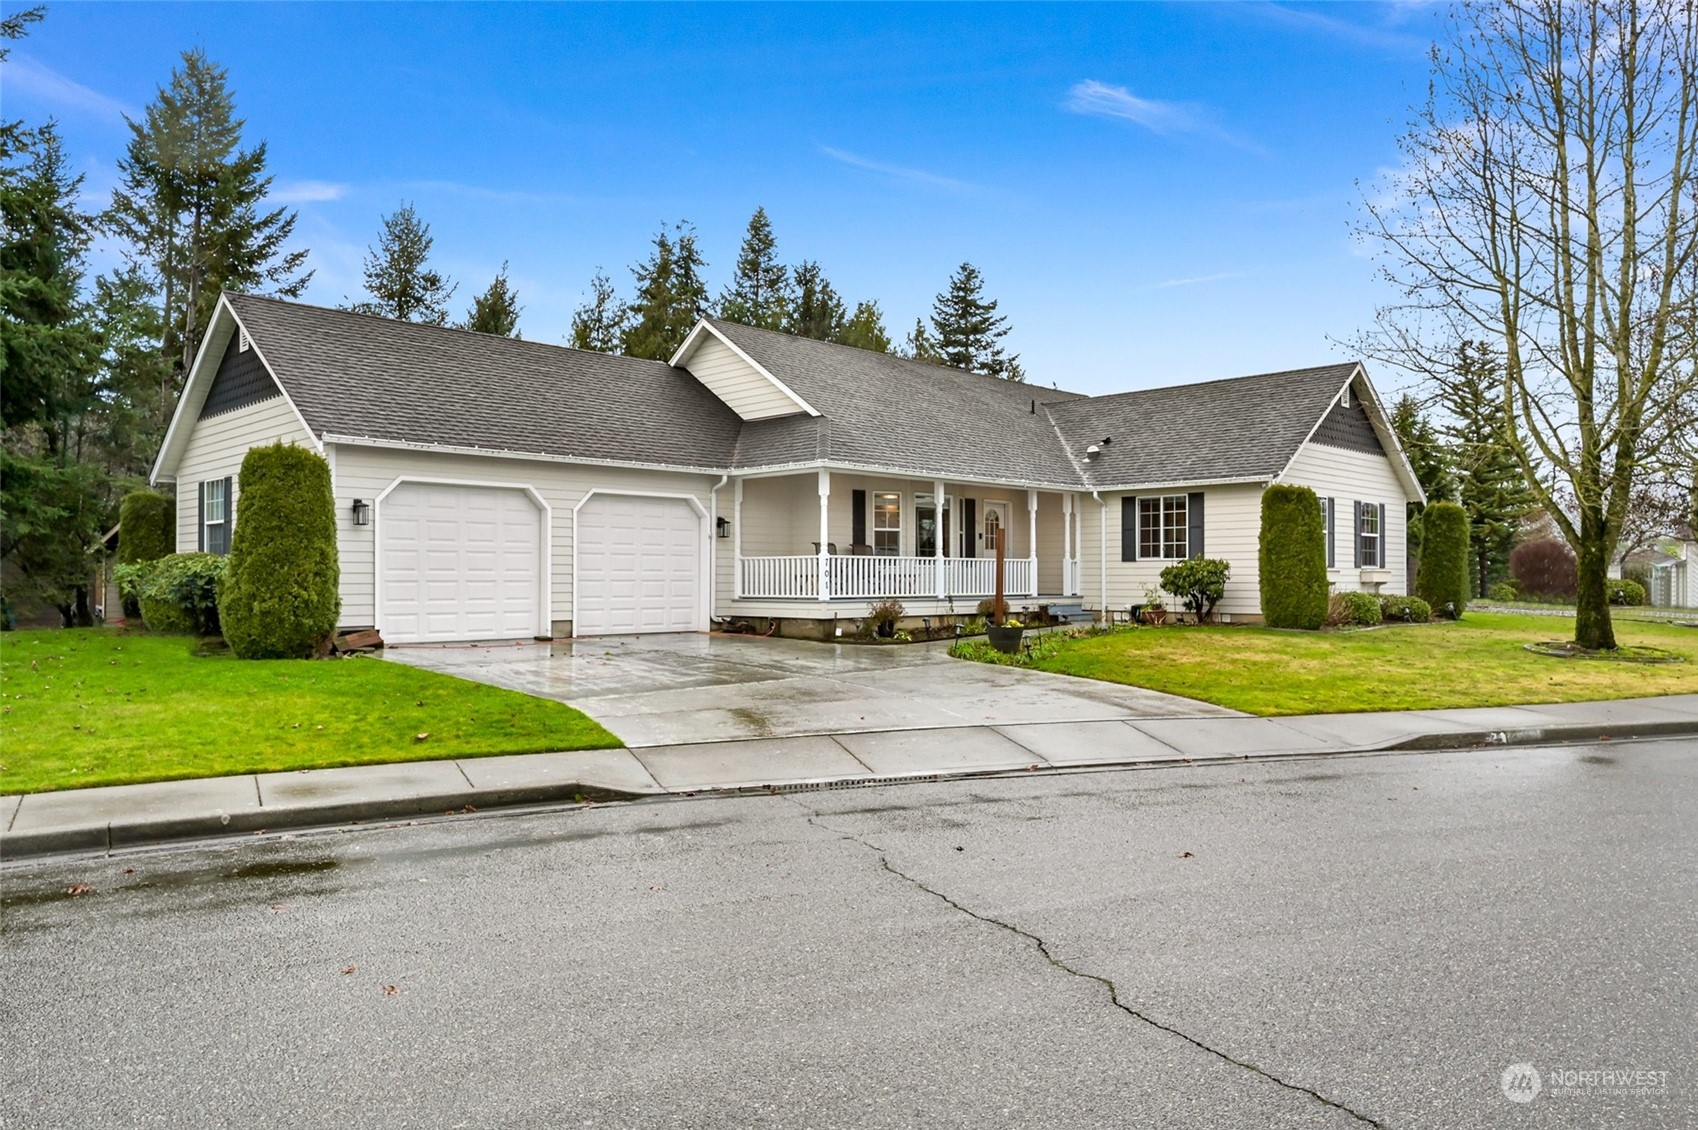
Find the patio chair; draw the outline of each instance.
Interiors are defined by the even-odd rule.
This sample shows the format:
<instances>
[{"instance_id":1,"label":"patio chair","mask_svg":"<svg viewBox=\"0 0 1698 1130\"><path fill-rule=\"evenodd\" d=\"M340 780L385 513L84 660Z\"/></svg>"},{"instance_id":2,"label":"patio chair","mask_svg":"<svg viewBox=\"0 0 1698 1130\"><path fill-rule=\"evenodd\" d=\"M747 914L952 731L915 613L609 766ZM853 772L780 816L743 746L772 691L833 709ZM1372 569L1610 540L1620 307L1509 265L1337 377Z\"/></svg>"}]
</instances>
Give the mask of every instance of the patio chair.
<instances>
[{"instance_id":1,"label":"patio chair","mask_svg":"<svg viewBox=\"0 0 1698 1130\"><path fill-rule=\"evenodd\" d=\"M850 555L859 556L869 556L873 555L873 548L871 545L862 543L854 543L849 546L849 551Z\"/></svg>"},{"instance_id":2,"label":"patio chair","mask_svg":"<svg viewBox=\"0 0 1698 1130\"><path fill-rule=\"evenodd\" d=\"M837 548L835 544L828 542L826 545L826 551L828 555L837 555ZM817 541L811 543L814 547L813 552L817 555L820 551L820 543Z\"/></svg>"}]
</instances>

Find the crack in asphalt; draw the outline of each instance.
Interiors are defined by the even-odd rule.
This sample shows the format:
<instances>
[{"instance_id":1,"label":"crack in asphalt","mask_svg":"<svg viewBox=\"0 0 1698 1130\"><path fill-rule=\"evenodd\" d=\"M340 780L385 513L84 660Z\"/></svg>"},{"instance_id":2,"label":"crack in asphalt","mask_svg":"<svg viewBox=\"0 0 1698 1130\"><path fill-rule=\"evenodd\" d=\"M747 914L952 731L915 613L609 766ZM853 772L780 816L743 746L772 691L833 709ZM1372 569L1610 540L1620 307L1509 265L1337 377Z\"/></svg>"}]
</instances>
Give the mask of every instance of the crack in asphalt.
<instances>
[{"instance_id":1,"label":"crack in asphalt","mask_svg":"<svg viewBox=\"0 0 1698 1130\"><path fill-rule=\"evenodd\" d=\"M1288 1081L1257 1065L1235 1057L1141 1011L1122 1001L1118 984L1109 977L1075 968L1056 956L1044 938L1016 925L971 909L943 892L893 866L883 848L852 833L825 823L823 815L792 797L786 797L808 814L807 823L876 853L883 871L937 899L952 909L981 923L995 927L1030 942L1052 967L1070 976L1098 984L1107 990L1110 1002L1114 1007L1137 1021L1176 1037L1229 1064L1250 1072L1284 1089L1306 1096L1378 1130L1388 1130L1383 1123L1309 1087Z\"/></svg>"}]
</instances>

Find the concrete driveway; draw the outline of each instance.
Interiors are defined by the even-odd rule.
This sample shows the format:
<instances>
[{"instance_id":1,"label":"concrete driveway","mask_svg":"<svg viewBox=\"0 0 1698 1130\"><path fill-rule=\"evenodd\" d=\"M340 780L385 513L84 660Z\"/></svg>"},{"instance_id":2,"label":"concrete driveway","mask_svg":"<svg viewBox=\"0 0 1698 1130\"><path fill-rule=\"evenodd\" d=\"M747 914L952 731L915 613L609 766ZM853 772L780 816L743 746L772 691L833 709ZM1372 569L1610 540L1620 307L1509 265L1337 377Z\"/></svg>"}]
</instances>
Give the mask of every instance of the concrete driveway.
<instances>
[{"instance_id":1,"label":"concrete driveway","mask_svg":"<svg viewBox=\"0 0 1698 1130\"><path fill-rule=\"evenodd\" d=\"M884 646L826 644L740 636L684 634L594 638L538 643L390 647L388 659L569 703L584 711L633 747L723 740L1040 722L1239 716L1232 710L1144 689L950 659L946 643Z\"/></svg>"}]
</instances>

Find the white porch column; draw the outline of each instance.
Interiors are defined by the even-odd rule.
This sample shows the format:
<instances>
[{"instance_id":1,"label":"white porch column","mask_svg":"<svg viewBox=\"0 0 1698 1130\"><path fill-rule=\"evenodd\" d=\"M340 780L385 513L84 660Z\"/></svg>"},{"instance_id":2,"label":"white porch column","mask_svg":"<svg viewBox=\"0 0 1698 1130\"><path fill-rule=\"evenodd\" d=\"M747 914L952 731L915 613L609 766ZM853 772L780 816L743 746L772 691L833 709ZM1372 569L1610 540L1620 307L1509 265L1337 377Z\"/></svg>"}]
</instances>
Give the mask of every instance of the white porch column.
<instances>
[{"instance_id":1,"label":"white porch column","mask_svg":"<svg viewBox=\"0 0 1698 1130\"><path fill-rule=\"evenodd\" d=\"M944 558L945 539L944 516L945 497L944 492L944 484L941 480L933 481L934 513L934 561L936 592L938 599L943 600L949 595Z\"/></svg>"},{"instance_id":2,"label":"white porch column","mask_svg":"<svg viewBox=\"0 0 1698 1130\"><path fill-rule=\"evenodd\" d=\"M734 480L732 532L734 565L734 599L742 599L744 595L743 588L744 584L742 568L743 557L741 551L741 517L744 489L744 480L740 476Z\"/></svg>"},{"instance_id":3,"label":"white porch column","mask_svg":"<svg viewBox=\"0 0 1698 1130\"><path fill-rule=\"evenodd\" d=\"M819 519L819 600L826 601L830 600L829 524L830 471L822 467L818 473Z\"/></svg>"},{"instance_id":4,"label":"white porch column","mask_svg":"<svg viewBox=\"0 0 1698 1130\"><path fill-rule=\"evenodd\" d=\"M1037 521L1038 493L1036 489L1028 489L1029 533L1029 554L1031 574L1031 587L1028 595L1035 597L1039 594L1037 546Z\"/></svg>"},{"instance_id":5,"label":"white porch column","mask_svg":"<svg viewBox=\"0 0 1698 1130\"><path fill-rule=\"evenodd\" d=\"M1062 494L1064 525L1063 560L1063 596L1072 596L1070 576L1073 571L1074 548L1073 533L1074 496L1072 492Z\"/></svg>"}]
</instances>

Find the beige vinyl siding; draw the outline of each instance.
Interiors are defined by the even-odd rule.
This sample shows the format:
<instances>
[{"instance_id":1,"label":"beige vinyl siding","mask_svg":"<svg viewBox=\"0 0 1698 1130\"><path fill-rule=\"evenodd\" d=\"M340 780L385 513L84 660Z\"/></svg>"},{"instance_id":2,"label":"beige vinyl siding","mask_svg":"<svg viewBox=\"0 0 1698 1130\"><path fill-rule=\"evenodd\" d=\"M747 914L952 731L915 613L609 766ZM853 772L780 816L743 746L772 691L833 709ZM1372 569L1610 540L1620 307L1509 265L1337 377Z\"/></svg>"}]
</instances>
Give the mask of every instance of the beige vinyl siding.
<instances>
[{"instance_id":1,"label":"beige vinyl siding","mask_svg":"<svg viewBox=\"0 0 1698 1130\"><path fill-rule=\"evenodd\" d=\"M371 626L375 621L375 541L382 508L378 505L372 524L357 527L352 520L352 501L359 497L371 503L399 479L431 480L533 488L548 505L550 516L550 621L561 622L572 618L572 585L573 507L593 490L689 497L710 512L709 490L719 477L687 472L669 472L497 457L473 456L335 443L332 447L341 563L342 627ZM722 514L729 514L729 489L721 491ZM709 519L703 519L703 537L712 539Z\"/></svg>"},{"instance_id":2,"label":"beige vinyl siding","mask_svg":"<svg viewBox=\"0 0 1698 1130\"><path fill-rule=\"evenodd\" d=\"M1335 591L1352 591L1364 589L1360 571L1355 566L1355 532L1352 525L1355 501L1385 505L1385 558L1383 566L1392 576L1377 589L1380 593L1403 594L1407 589L1407 508L1404 490L1388 457L1310 443L1298 455L1281 481L1313 489L1318 496L1335 498L1335 566L1328 574Z\"/></svg>"},{"instance_id":3,"label":"beige vinyl siding","mask_svg":"<svg viewBox=\"0 0 1698 1130\"><path fill-rule=\"evenodd\" d=\"M253 447L282 442L310 445L312 440L286 398L281 396L196 421L176 471L177 519L177 551L190 553L198 548L199 483L207 481L232 478L232 511L239 523L240 467L247 452Z\"/></svg>"},{"instance_id":4,"label":"beige vinyl siding","mask_svg":"<svg viewBox=\"0 0 1698 1130\"><path fill-rule=\"evenodd\" d=\"M793 415L803 411L791 397L718 338L704 331L703 339L685 366L690 373L744 419L753 420Z\"/></svg>"},{"instance_id":5,"label":"beige vinyl siding","mask_svg":"<svg viewBox=\"0 0 1698 1130\"><path fill-rule=\"evenodd\" d=\"M1105 492L1102 497L1107 506L1107 605L1120 611L1145 602L1145 588L1158 587L1161 570L1175 562L1164 560L1121 561L1121 519L1123 498L1202 492L1204 496L1204 556L1228 560L1231 569L1224 596L1216 613L1232 616L1255 616L1260 614L1257 563L1261 487L1252 483L1223 486L1178 487L1136 492ZM1098 567L1103 546L1101 509L1095 500L1088 493L1082 497L1082 597L1087 608L1101 608L1104 570ZM1168 607L1177 608L1175 600L1169 596Z\"/></svg>"}]
</instances>

